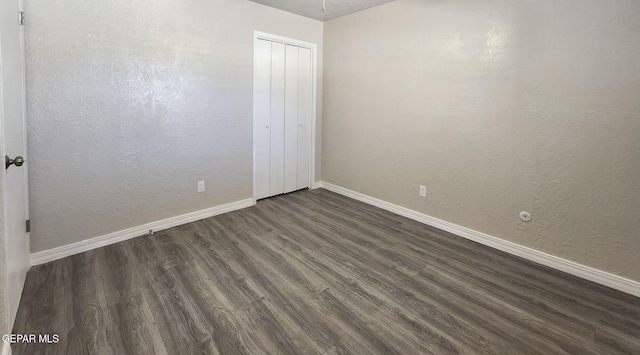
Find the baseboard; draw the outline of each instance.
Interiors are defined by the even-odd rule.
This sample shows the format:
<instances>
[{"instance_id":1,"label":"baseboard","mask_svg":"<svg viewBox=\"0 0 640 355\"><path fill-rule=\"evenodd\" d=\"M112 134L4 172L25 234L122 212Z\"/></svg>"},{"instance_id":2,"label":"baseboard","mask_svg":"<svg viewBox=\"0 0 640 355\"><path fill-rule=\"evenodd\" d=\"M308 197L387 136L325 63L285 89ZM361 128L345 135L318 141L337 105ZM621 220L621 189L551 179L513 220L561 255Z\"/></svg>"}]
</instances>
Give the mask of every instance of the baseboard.
<instances>
[{"instance_id":1,"label":"baseboard","mask_svg":"<svg viewBox=\"0 0 640 355\"><path fill-rule=\"evenodd\" d=\"M60 259L72 255L98 248L147 234L149 230L158 231L229 212L249 207L254 205L253 198L242 200L206 209L162 220L123 230L71 244L31 254L31 265L37 265Z\"/></svg>"},{"instance_id":2,"label":"baseboard","mask_svg":"<svg viewBox=\"0 0 640 355\"><path fill-rule=\"evenodd\" d=\"M540 264L635 296L640 297L640 283L629 279L571 261L514 243L446 221L403 207L326 182L318 182L319 187L383 209L391 212L434 227L493 248L509 253Z\"/></svg>"},{"instance_id":3,"label":"baseboard","mask_svg":"<svg viewBox=\"0 0 640 355\"><path fill-rule=\"evenodd\" d=\"M2 348L1 355L11 355L12 353L10 343L4 343L3 341L2 345L3 344Z\"/></svg>"}]
</instances>

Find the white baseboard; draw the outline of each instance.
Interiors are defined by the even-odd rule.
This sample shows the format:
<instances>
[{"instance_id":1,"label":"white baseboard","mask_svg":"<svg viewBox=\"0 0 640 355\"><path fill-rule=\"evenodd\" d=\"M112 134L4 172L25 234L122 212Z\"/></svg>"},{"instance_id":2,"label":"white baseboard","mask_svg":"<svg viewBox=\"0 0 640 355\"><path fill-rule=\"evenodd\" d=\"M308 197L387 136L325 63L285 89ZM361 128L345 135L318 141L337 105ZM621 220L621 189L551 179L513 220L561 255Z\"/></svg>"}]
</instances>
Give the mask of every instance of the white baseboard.
<instances>
[{"instance_id":1,"label":"white baseboard","mask_svg":"<svg viewBox=\"0 0 640 355\"><path fill-rule=\"evenodd\" d=\"M1 343L3 344L2 348L1 355L11 355L12 353L12 352L11 348L10 343Z\"/></svg>"},{"instance_id":2,"label":"white baseboard","mask_svg":"<svg viewBox=\"0 0 640 355\"><path fill-rule=\"evenodd\" d=\"M480 232L464 227L400 206L360 193L325 182L318 182L319 187L354 199L414 220L496 249L509 253L540 264L632 295L640 297L640 283L629 279L545 253Z\"/></svg>"},{"instance_id":3,"label":"white baseboard","mask_svg":"<svg viewBox=\"0 0 640 355\"><path fill-rule=\"evenodd\" d=\"M253 198L242 200L206 209L150 223L85 240L75 243L31 254L31 265L37 265L60 259L72 255L98 248L147 234L150 229L155 232L229 212L252 206L255 204Z\"/></svg>"}]
</instances>

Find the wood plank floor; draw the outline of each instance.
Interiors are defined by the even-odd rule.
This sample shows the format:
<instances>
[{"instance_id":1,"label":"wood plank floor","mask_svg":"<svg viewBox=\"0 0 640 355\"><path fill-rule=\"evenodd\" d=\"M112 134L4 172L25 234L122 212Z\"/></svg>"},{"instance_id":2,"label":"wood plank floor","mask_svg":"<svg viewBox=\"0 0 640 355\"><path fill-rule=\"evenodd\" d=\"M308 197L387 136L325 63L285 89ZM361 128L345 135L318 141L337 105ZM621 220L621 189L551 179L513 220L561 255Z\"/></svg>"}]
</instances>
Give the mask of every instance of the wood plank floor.
<instances>
[{"instance_id":1,"label":"wood plank floor","mask_svg":"<svg viewBox=\"0 0 640 355\"><path fill-rule=\"evenodd\" d=\"M261 201L256 206L189 224L34 267L29 272L13 333L58 334L61 340L55 344L14 344L14 354L324 354L640 354L640 299L540 266L325 190L306 190Z\"/></svg>"}]
</instances>

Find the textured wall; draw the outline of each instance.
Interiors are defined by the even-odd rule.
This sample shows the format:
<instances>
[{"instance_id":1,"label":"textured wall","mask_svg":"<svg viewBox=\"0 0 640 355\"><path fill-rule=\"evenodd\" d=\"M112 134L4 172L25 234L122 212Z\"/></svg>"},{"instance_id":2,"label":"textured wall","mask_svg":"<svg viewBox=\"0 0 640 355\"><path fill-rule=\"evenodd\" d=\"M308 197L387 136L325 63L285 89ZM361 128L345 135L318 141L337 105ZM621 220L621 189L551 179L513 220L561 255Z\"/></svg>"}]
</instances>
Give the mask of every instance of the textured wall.
<instances>
[{"instance_id":1,"label":"textured wall","mask_svg":"<svg viewBox=\"0 0 640 355\"><path fill-rule=\"evenodd\" d=\"M449 1L401 0L325 23L325 57L323 138L323 180L513 242L626 277L640 281L640 4L638 0L527 0ZM534 214L531 223L520 222L517 214L524 209ZM428 185L428 198L418 197L418 184Z\"/></svg>"},{"instance_id":2,"label":"textured wall","mask_svg":"<svg viewBox=\"0 0 640 355\"><path fill-rule=\"evenodd\" d=\"M29 16L26 28L27 83L27 107L29 131L30 190L33 253L150 222L246 198L252 196L252 100L253 30L263 31L319 44L320 61L322 57L322 23L247 1L229 0L63 0L41 1L25 0L25 9ZM206 180L207 192L197 194L197 180ZM322 78L322 63L318 63L319 78ZM320 81L317 102L322 102Z\"/></svg>"}]
</instances>

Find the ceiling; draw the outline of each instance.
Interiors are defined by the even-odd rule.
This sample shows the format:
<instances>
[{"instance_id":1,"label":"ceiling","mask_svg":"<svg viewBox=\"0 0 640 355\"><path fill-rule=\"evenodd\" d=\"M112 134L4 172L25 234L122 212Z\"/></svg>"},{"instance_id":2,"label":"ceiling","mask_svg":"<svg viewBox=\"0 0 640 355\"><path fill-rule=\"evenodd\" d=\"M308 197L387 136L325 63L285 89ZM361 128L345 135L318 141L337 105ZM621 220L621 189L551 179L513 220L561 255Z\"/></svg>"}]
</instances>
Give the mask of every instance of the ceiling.
<instances>
[{"instance_id":1,"label":"ceiling","mask_svg":"<svg viewBox=\"0 0 640 355\"><path fill-rule=\"evenodd\" d=\"M376 6L393 1L394 0L326 0L326 13L322 13L322 0L249 0L251 1L300 15L318 20L325 21Z\"/></svg>"}]
</instances>

